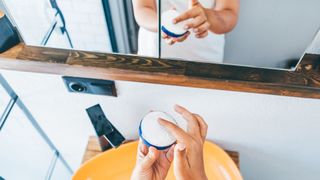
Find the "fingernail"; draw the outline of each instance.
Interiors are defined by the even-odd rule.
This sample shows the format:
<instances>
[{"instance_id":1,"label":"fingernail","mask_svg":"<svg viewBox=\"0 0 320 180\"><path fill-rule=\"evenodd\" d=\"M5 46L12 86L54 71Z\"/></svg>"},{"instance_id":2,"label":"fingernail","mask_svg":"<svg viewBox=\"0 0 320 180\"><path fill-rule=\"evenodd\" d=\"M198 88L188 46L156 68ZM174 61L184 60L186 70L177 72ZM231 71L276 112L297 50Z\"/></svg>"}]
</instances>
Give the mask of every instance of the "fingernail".
<instances>
[{"instance_id":1,"label":"fingernail","mask_svg":"<svg viewBox=\"0 0 320 180\"><path fill-rule=\"evenodd\" d=\"M175 25L177 22L177 20L175 19L172 21Z\"/></svg>"},{"instance_id":2,"label":"fingernail","mask_svg":"<svg viewBox=\"0 0 320 180\"><path fill-rule=\"evenodd\" d=\"M163 119L159 118L157 119L158 121L158 123L162 125L163 123Z\"/></svg>"},{"instance_id":3,"label":"fingernail","mask_svg":"<svg viewBox=\"0 0 320 180\"><path fill-rule=\"evenodd\" d=\"M188 25L184 26L185 31L186 30L190 29L189 28Z\"/></svg>"},{"instance_id":4,"label":"fingernail","mask_svg":"<svg viewBox=\"0 0 320 180\"><path fill-rule=\"evenodd\" d=\"M156 149L152 146L149 147L149 152L151 156L154 156L155 154L154 150Z\"/></svg>"},{"instance_id":5,"label":"fingernail","mask_svg":"<svg viewBox=\"0 0 320 180\"><path fill-rule=\"evenodd\" d=\"M184 151L186 148L185 144L180 143L176 145L178 146L177 147L179 151Z\"/></svg>"}]
</instances>

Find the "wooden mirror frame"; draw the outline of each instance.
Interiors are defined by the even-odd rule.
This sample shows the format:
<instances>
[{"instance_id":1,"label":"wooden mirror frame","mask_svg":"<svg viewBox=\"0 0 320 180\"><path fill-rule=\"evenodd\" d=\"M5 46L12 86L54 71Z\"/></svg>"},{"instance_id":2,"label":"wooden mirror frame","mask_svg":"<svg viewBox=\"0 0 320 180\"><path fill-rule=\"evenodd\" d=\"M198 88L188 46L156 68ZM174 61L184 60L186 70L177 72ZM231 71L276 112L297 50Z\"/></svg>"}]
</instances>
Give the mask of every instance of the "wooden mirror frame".
<instances>
[{"instance_id":1,"label":"wooden mirror frame","mask_svg":"<svg viewBox=\"0 0 320 180\"><path fill-rule=\"evenodd\" d=\"M236 66L232 65L213 64L165 59L141 57L139 56L114 54L110 53L101 53L73 50L57 49L53 48L28 46L23 44L20 44L1 54L0 55L0 69L43 73L110 80L118 80L138 82L181 86L224 90L267 94L311 98L320 98L320 55L312 54L305 54L295 71L288 71L258 68Z\"/></svg>"}]
</instances>

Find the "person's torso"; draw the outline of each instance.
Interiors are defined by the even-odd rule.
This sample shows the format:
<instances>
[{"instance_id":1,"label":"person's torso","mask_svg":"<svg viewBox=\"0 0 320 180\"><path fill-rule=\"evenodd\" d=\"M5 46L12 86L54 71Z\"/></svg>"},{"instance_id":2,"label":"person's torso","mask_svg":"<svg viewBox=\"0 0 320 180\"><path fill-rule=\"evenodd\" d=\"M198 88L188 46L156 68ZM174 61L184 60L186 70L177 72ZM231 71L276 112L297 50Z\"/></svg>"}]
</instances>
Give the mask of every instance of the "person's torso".
<instances>
[{"instance_id":1,"label":"person's torso","mask_svg":"<svg viewBox=\"0 0 320 180\"><path fill-rule=\"evenodd\" d=\"M194 33L191 33L187 40L181 43L177 43L173 45L168 45L165 41L161 41L161 54L162 58L170 58L188 60L206 62L211 62L209 63L217 62L219 63L223 61L224 48L225 40L224 35L218 35L210 32L206 38L200 39L196 38ZM150 32L142 28L141 27L139 34L139 54L149 56L158 56L158 34L156 33ZM174 7L177 11L181 12L185 12L188 8L189 0L161 0L161 11L163 12L170 9ZM215 0L198 0L205 8L213 8L215 4Z\"/></svg>"}]
</instances>

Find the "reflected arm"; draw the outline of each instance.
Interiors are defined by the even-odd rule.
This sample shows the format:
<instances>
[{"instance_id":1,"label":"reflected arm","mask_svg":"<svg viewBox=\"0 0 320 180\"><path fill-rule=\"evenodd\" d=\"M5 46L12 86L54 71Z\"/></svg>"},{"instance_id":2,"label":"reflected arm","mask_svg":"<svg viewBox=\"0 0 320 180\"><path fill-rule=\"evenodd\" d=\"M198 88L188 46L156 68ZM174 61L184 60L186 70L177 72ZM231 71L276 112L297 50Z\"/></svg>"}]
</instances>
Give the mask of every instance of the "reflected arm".
<instances>
[{"instance_id":1,"label":"reflected arm","mask_svg":"<svg viewBox=\"0 0 320 180\"><path fill-rule=\"evenodd\" d=\"M210 24L210 31L215 33L218 34L224 34L231 31L236 25L238 20L239 10L240 4L239 0L216 0L216 5L214 9L206 9L206 13Z\"/></svg>"},{"instance_id":2,"label":"reflected arm","mask_svg":"<svg viewBox=\"0 0 320 180\"><path fill-rule=\"evenodd\" d=\"M157 32L158 30L158 19L156 1L154 0L133 0L133 5L135 18L140 27L142 27L147 30L154 32Z\"/></svg>"}]
</instances>

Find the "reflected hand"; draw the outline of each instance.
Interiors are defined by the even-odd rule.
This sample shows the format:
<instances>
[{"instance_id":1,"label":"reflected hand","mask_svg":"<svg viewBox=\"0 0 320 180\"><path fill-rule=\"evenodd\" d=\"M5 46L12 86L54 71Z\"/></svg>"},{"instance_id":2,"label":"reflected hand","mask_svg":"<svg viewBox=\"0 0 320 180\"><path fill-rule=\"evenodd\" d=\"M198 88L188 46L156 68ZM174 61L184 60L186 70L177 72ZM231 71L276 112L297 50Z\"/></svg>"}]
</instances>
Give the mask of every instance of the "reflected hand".
<instances>
[{"instance_id":1,"label":"reflected hand","mask_svg":"<svg viewBox=\"0 0 320 180\"><path fill-rule=\"evenodd\" d=\"M205 38L209 33L210 28L210 24L208 20L207 9L205 8L201 5L198 0L189 0L189 8L191 8L179 16L175 18L173 23L177 24L178 23L183 21L190 20L184 27L186 30L193 29L193 32L197 35L194 35L198 38Z\"/></svg>"},{"instance_id":2,"label":"reflected hand","mask_svg":"<svg viewBox=\"0 0 320 180\"><path fill-rule=\"evenodd\" d=\"M149 147L149 149L140 139L139 143L137 155L137 162L131 177L131 180L164 180L166 177L172 161L173 159L173 150L174 150L173 146L167 150L165 151L160 151L153 147Z\"/></svg>"},{"instance_id":3,"label":"reflected hand","mask_svg":"<svg viewBox=\"0 0 320 180\"><path fill-rule=\"evenodd\" d=\"M176 179L181 180L191 180L195 179L200 180L207 179L204 167L203 150L203 145L205 141L206 136L208 127L203 118L196 114L190 112L181 106L175 105L175 111L182 115L184 119L188 122L187 132L180 128L176 125L170 122L163 119L159 119L159 123L168 129L177 140L177 143L174 148L174 172Z\"/></svg>"},{"instance_id":4,"label":"reflected hand","mask_svg":"<svg viewBox=\"0 0 320 180\"><path fill-rule=\"evenodd\" d=\"M162 32L162 37L165 41L167 44L172 45L178 42L182 42L184 41L189 37L190 33L189 30L186 34L181 37L177 38L174 38L167 35L166 33Z\"/></svg>"}]
</instances>

